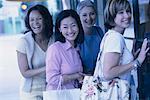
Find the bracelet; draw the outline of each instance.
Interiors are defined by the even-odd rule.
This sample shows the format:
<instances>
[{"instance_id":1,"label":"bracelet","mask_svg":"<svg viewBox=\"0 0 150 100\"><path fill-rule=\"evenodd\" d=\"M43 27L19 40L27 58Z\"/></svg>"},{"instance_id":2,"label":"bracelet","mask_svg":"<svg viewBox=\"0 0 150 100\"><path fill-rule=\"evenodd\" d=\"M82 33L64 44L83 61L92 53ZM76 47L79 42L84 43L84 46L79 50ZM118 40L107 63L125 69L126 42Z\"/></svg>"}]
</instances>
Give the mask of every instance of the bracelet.
<instances>
[{"instance_id":1,"label":"bracelet","mask_svg":"<svg viewBox=\"0 0 150 100\"><path fill-rule=\"evenodd\" d=\"M139 59L135 59L133 63L133 67L136 68L140 67L141 65L139 61L137 60Z\"/></svg>"},{"instance_id":2,"label":"bracelet","mask_svg":"<svg viewBox=\"0 0 150 100\"><path fill-rule=\"evenodd\" d=\"M140 63L138 59L136 59L137 63L137 64L140 68L142 64Z\"/></svg>"}]
</instances>

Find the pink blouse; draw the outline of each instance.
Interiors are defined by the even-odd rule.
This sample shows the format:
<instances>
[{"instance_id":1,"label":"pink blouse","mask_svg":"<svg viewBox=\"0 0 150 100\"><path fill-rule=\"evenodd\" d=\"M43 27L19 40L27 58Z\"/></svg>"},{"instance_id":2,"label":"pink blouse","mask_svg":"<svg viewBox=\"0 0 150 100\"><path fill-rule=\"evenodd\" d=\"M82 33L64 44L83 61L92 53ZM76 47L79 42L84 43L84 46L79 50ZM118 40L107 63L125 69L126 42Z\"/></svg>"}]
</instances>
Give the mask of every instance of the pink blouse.
<instances>
[{"instance_id":1,"label":"pink blouse","mask_svg":"<svg viewBox=\"0 0 150 100\"><path fill-rule=\"evenodd\" d=\"M46 76L47 86L47 90L57 89L58 85L58 84L60 80L61 75L66 74L71 74L79 72L82 72L83 71L81 61L78 53L76 48L73 48L69 42L67 41L64 43L62 43L58 41L59 42L56 42L49 47L47 51L46 62ZM75 88L74 85L74 81L71 81L67 83L62 86L62 88L66 88L67 89L71 88Z\"/></svg>"}]
</instances>

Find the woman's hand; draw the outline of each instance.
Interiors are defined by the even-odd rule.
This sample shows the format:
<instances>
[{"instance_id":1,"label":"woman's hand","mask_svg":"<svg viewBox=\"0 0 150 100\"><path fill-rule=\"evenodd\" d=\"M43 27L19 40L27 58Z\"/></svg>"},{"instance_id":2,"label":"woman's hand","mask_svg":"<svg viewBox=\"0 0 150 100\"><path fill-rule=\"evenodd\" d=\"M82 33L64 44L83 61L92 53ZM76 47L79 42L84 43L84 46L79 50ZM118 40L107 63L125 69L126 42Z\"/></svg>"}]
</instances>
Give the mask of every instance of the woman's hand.
<instances>
[{"instance_id":1,"label":"woman's hand","mask_svg":"<svg viewBox=\"0 0 150 100\"><path fill-rule=\"evenodd\" d=\"M148 52L150 48L148 46L147 48L148 40L146 39L144 39L140 52L137 58L137 59L140 63L141 64L142 64L146 57L146 53Z\"/></svg>"},{"instance_id":2,"label":"woman's hand","mask_svg":"<svg viewBox=\"0 0 150 100\"><path fill-rule=\"evenodd\" d=\"M138 58L137 57L140 51L140 48L134 52L132 52L134 57L134 58Z\"/></svg>"},{"instance_id":3,"label":"woman's hand","mask_svg":"<svg viewBox=\"0 0 150 100\"><path fill-rule=\"evenodd\" d=\"M63 77L63 83L67 83L68 82L76 79L81 80L83 79L83 75L82 74L77 72L78 73L69 74L65 74L61 77Z\"/></svg>"}]
</instances>

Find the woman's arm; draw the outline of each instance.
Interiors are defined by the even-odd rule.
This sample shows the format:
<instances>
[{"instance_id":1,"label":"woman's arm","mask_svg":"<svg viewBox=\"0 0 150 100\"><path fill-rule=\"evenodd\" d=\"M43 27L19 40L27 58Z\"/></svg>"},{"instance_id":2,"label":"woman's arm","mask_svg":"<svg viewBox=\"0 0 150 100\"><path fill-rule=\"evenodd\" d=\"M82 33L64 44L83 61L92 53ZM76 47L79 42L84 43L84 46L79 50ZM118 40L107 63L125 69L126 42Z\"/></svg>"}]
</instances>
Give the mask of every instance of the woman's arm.
<instances>
[{"instance_id":1,"label":"woman's arm","mask_svg":"<svg viewBox=\"0 0 150 100\"><path fill-rule=\"evenodd\" d=\"M41 73L45 72L46 69L45 66L40 68L34 69L29 69L29 67L26 54L22 53L18 51L17 52L18 65L20 70L20 71L23 76L23 77L28 78L35 76Z\"/></svg>"},{"instance_id":2,"label":"woman's arm","mask_svg":"<svg viewBox=\"0 0 150 100\"><path fill-rule=\"evenodd\" d=\"M104 67L103 65L104 69L104 76L106 80L109 80L115 78L113 77L117 77L133 69L134 67L135 61L133 61L127 64L123 65L119 65L120 57L120 53L110 52L108 53L106 53L104 57ZM139 60L140 65L142 64L146 56L147 51L148 53L149 48L147 48L147 39L145 39L142 45L141 50L137 58L138 62Z\"/></svg>"},{"instance_id":3,"label":"woman's arm","mask_svg":"<svg viewBox=\"0 0 150 100\"><path fill-rule=\"evenodd\" d=\"M120 57L120 53L116 53L108 52L110 53L106 53L104 57L104 64L103 69L104 67L103 72L104 70L104 76L106 80L110 80L123 74L133 69L134 62L128 63L130 64L123 65L119 65Z\"/></svg>"}]
</instances>

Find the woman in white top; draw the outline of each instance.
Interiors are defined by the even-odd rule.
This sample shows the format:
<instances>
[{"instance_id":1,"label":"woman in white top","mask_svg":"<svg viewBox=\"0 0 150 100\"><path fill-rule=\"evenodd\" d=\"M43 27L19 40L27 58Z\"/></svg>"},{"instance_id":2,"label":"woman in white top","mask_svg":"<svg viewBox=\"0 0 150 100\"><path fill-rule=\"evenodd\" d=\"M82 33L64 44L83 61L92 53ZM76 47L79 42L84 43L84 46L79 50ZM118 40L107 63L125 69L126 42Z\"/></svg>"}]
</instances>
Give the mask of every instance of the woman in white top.
<instances>
[{"instance_id":1,"label":"woman in white top","mask_svg":"<svg viewBox=\"0 0 150 100\"><path fill-rule=\"evenodd\" d=\"M133 55L132 54L128 49L126 46L124 37L123 36L124 32L127 27L129 27L131 19L131 8L129 3L128 0L108 0L105 10L104 15L105 24L108 29L109 29L105 34L102 40L100 48L102 51L102 53L101 58L100 58L103 70L103 78L106 80L111 80L117 77L118 77L125 80L127 80L130 85L132 80L134 82L132 77L131 72L135 72L137 71L132 71L142 64L146 56L147 51L148 53L149 48L147 48L147 39L144 39L143 46L142 44L141 50L137 58L134 59ZM136 94L134 94L136 90L134 87L134 90L130 91L132 92L131 100L135 100L136 98ZM134 85L136 85L135 83ZM135 76L135 73L134 74Z\"/></svg>"},{"instance_id":2,"label":"woman in white top","mask_svg":"<svg viewBox=\"0 0 150 100\"><path fill-rule=\"evenodd\" d=\"M25 35L19 39L17 49L18 64L20 71L25 81L24 80L23 86L21 92L20 100L43 100L43 95L42 90L43 92L46 88L46 65L45 63L46 51L48 47L53 41L52 34L53 36L53 26L52 17L49 12L47 8L41 5L35 5L29 9L26 16L25 23L26 26L29 31L25 33Z\"/></svg>"}]
</instances>

